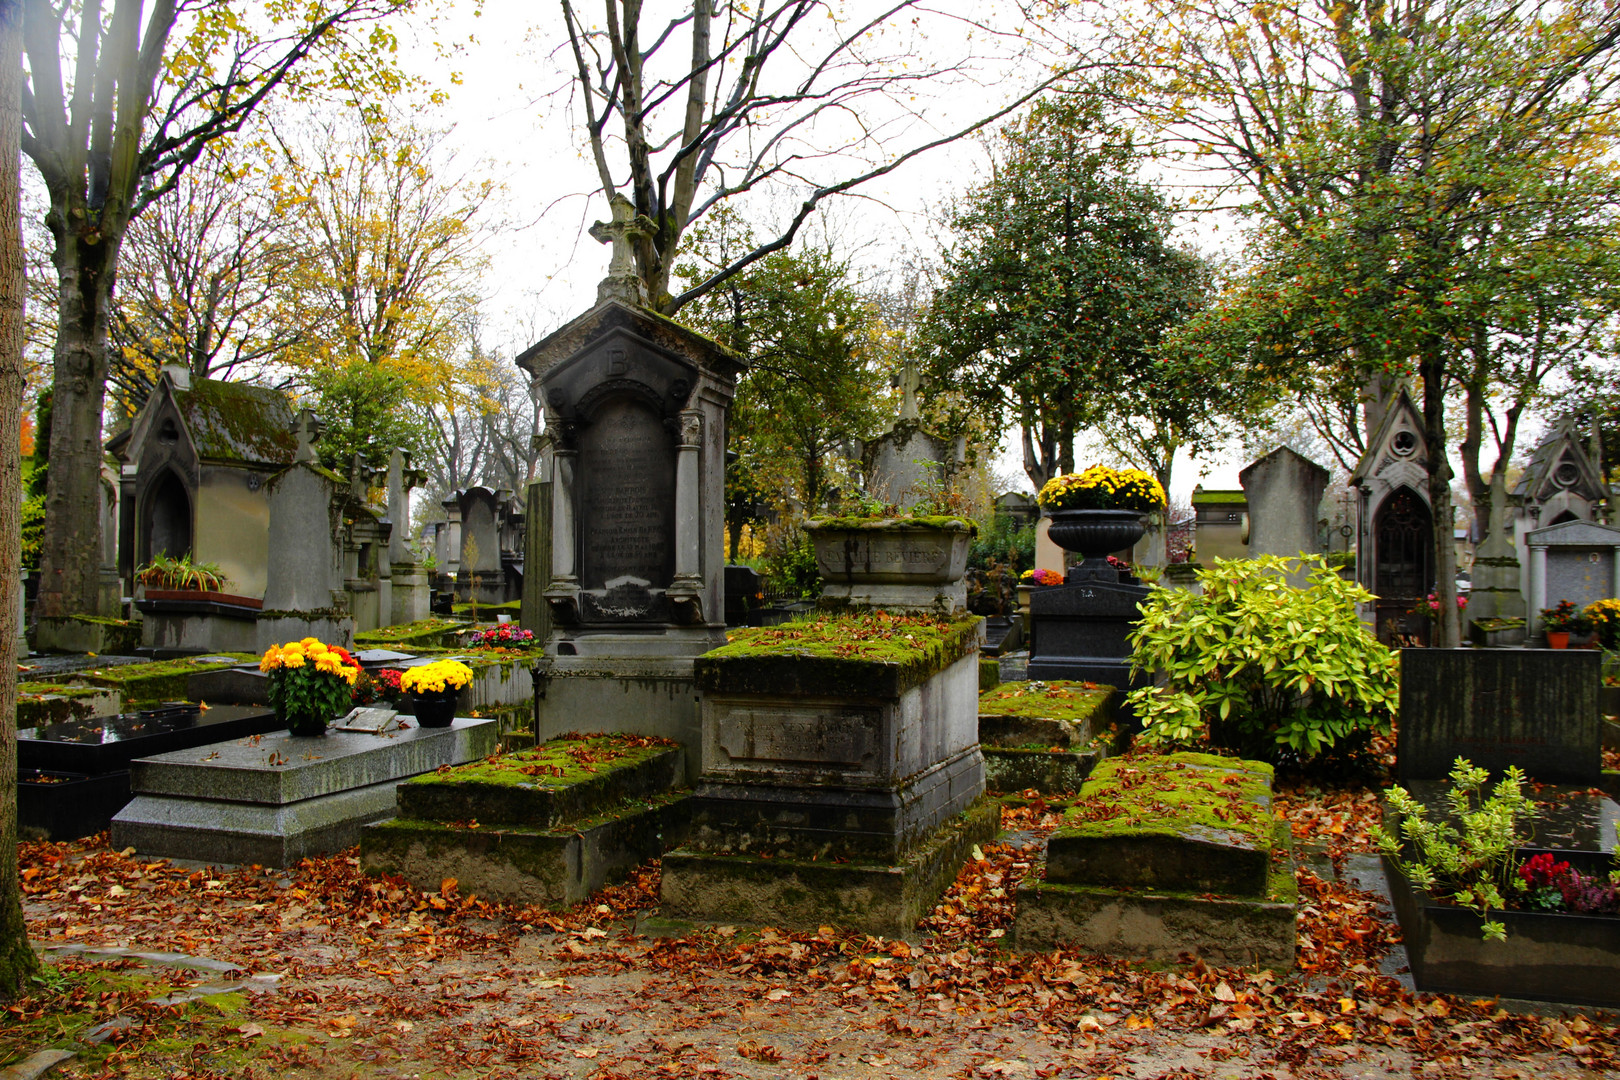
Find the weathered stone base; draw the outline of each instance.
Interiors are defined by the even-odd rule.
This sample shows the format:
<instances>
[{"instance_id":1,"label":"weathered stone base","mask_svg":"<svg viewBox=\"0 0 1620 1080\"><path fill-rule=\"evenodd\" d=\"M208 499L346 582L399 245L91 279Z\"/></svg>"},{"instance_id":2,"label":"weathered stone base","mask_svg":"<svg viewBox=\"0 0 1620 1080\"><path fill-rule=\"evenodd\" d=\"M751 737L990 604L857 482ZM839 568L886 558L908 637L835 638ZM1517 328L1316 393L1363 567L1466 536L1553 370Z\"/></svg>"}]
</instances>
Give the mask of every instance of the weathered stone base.
<instances>
[{"instance_id":1,"label":"weathered stone base","mask_svg":"<svg viewBox=\"0 0 1620 1080\"><path fill-rule=\"evenodd\" d=\"M129 655L133 653L141 641L141 623L81 616L39 617L33 632L32 647L35 651Z\"/></svg>"},{"instance_id":2,"label":"weathered stone base","mask_svg":"<svg viewBox=\"0 0 1620 1080\"><path fill-rule=\"evenodd\" d=\"M639 865L658 856L679 837L684 818L686 793L671 793L548 830L510 826L469 828L430 821L398 819L365 827L360 840L362 870L402 876L418 889L437 890L445 878L455 878L462 894L515 903L554 905L577 904L608 883L622 879Z\"/></svg>"},{"instance_id":3,"label":"weathered stone base","mask_svg":"<svg viewBox=\"0 0 1620 1080\"><path fill-rule=\"evenodd\" d=\"M397 782L415 774L488 756L495 751L496 725L492 720L458 718L450 729L413 729L382 736L335 732L320 738L298 738L285 734L256 736L158 755L132 763L131 786L137 795L111 822L113 844L148 854L224 863L288 867L304 857L336 851L358 843L360 827L395 814Z\"/></svg>"},{"instance_id":4,"label":"weathered stone base","mask_svg":"<svg viewBox=\"0 0 1620 1080\"><path fill-rule=\"evenodd\" d=\"M325 643L347 646L351 644L354 631L354 620L349 616L307 618L295 615L279 615L269 612L261 614L257 624L257 640L255 649L246 651L263 651L271 645L313 637Z\"/></svg>"},{"instance_id":5,"label":"weathered stone base","mask_svg":"<svg viewBox=\"0 0 1620 1080\"><path fill-rule=\"evenodd\" d=\"M619 732L664 737L694 750L702 744L692 657L641 657L611 658L580 656L559 656L544 670L533 691L537 698L536 742L544 742L572 732L588 734ZM686 758L687 781L695 779L702 757L693 751Z\"/></svg>"},{"instance_id":6,"label":"weathered stone base","mask_svg":"<svg viewBox=\"0 0 1620 1080\"><path fill-rule=\"evenodd\" d=\"M661 916L703 922L800 929L831 925L888 937L908 937L955 878L974 845L987 843L1000 831L999 804L982 796L963 814L942 826L901 864L763 859L747 855L710 855L679 848L663 857Z\"/></svg>"},{"instance_id":7,"label":"weathered stone base","mask_svg":"<svg viewBox=\"0 0 1620 1080\"><path fill-rule=\"evenodd\" d=\"M864 582L853 584L826 582L818 605L822 610L839 611L878 609L890 611L908 611L948 615L966 610L966 584L961 579L947 584L903 584L880 582Z\"/></svg>"},{"instance_id":8,"label":"weathered stone base","mask_svg":"<svg viewBox=\"0 0 1620 1080\"><path fill-rule=\"evenodd\" d=\"M1060 948L1076 948L1153 962L1178 962L1185 956L1198 957L1211 964L1289 970L1293 967L1296 947L1297 894L1289 862L1273 874L1266 900L1123 891L1099 887L1030 882L1020 888L1011 944L1017 951L1036 952Z\"/></svg>"},{"instance_id":9,"label":"weathered stone base","mask_svg":"<svg viewBox=\"0 0 1620 1080\"><path fill-rule=\"evenodd\" d=\"M985 780L987 789L997 792L1017 792L1033 789L1043 794L1054 794L1078 791L1084 780L1104 755L1101 750L1077 751L1056 751L982 746L985 765Z\"/></svg>"},{"instance_id":10,"label":"weathered stone base","mask_svg":"<svg viewBox=\"0 0 1620 1080\"><path fill-rule=\"evenodd\" d=\"M147 611L143 613L141 647L146 654L163 658L217 652L260 652L257 613L250 610L243 614L226 614L214 612Z\"/></svg>"}]
</instances>

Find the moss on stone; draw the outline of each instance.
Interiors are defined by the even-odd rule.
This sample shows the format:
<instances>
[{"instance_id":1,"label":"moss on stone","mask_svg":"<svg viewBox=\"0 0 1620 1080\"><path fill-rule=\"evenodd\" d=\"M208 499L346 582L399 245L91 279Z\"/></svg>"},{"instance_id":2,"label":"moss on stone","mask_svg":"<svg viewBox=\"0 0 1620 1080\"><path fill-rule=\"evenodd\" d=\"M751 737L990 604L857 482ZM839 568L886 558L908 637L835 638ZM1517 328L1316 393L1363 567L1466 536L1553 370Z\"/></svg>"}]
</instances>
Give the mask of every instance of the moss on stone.
<instances>
[{"instance_id":1,"label":"moss on stone","mask_svg":"<svg viewBox=\"0 0 1620 1080\"><path fill-rule=\"evenodd\" d=\"M445 632L465 628L467 624L462 621L429 617L423 620L379 628L354 634L356 648L376 647L405 644L438 646Z\"/></svg>"},{"instance_id":2,"label":"moss on stone","mask_svg":"<svg viewBox=\"0 0 1620 1080\"><path fill-rule=\"evenodd\" d=\"M452 610L455 615L472 614L475 610L481 613L485 612L496 613L521 613L521 599L497 604L488 604L482 603L475 605L470 602L453 604Z\"/></svg>"},{"instance_id":3,"label":"moss on stone","mask_svg":"<svg viewBox=\"0 0 1620 1080\"><path fill-rule=\"evenodd\" d=\"M188 677L199 672L238 666L259 660L258 654L222 652L211 654L207 658L191 657L144 664L138 664L74 673L73 678L93 685L118 689L123 692L126 706L139 701L176 700L185 698ZM230 659L216 661L213 657L226 657Z\"/></svg>"},{"instance_id":4,"label":"moss on stone","mask_svg":"<svg viewBox=\"0 0 1620 1080\"><path fill-rule=\"evenodd\" d=\"M705 654L695 662L695 675L700 689L739 692L815 693L894 697L976 651L981 631L978 615L951 620L919 615L898 616L879 611L852 615L823 616L776 626L732 631L729 644Z\"/></svg>"},{"instance_id":5,"label":"moss on stone","mask_svg":"<svg viewBox=\"0 0 1620 1080\"><path fill-rule=\"evenodd\" d=\"M1213 755L1183 752L1168 755L1108 759L1098 764L1080 791L1080 804L1066 813L1061 833L1080 838L1138 836L1184 836L1196 830L1240 833L1256 847L1270 847L1276 824L1271 808L1272 767L1263 763Z\"/></svg>"},{"instance_id":6,"label":"moss on stone","mask_svg":"<svg viewBox=\"0 0 1620 1080\"><path fill-rule=\"evenodd\" d=\"M965 531L976 536L978 530L976 523L965 517L953 515L930 515L914 517L862 517L858 516L823 518L806 522L804 528L808 531L901 531L917 528L927 528L955 532Z\"/></svg>"},{"instance_id":7,"label":"moss on stone","mask_svg":"<svg viewBox=\"0 0 1620 1080\"><path fill-rule=\"evenodd\" d=\"M520 786L556 790L601 777L606 772L633 767L670 750L676 743L654 737L618 734L556 739L539 746L417 776L406 783L418 785L445 784L481 784L512 787Z\"/></svg>"},{"instance_id":8,"label":"moss on stone","mask_svg":"<svg viewBox=\"0 0 1620 1080\"><path fill-rule=\"evenodd\" d=\"M279 391L246 383L193 378L189 390L176 391L175 399L200 458L218 460L279 464L292 461L298 441L290 428L292 412L288 399Z\"/></svg>"},{"instance_id":9,"label":"moss on stone","mask_svg":"<svg viewBox=\"0 0 1620 1080\"><path fill-rule=\"evenodd\" d=\"M1055 680L1054 681L1008 682L981 693L979 701L979 715L984 716L1013 716L1037 719L1081 721L1092 719L1107 706L1111 697L1116 691L1111 688L1081 681Z\"/></svg>"}]
</instances>

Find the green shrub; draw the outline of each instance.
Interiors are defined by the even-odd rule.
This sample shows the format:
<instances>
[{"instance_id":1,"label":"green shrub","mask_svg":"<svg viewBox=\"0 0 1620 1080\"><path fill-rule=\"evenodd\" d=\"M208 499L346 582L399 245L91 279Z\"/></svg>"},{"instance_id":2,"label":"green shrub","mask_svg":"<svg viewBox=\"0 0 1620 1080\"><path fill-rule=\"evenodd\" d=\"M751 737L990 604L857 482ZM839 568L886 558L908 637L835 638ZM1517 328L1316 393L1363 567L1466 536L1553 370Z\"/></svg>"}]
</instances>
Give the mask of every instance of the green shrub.
<instances>
[{"instance_id":1,"label":"green shrub","mask_svg":"<svg viewBox=\"0 0 1620 1080\"><path fill-rule=\"evenodd\" d=\"M1511 766L1489 796L1482 795L1488 772L1459 757L1450 775L1451 785L1447 798L1451 821L1435 821L1404 788L1394 787L1387 797L1396 825L1394 830L1380 825L1376 836L1381 851L1395 861L1412 885L1476 911L1482 919L1482 935L1487 941L1506 938L1505 924L1489 919L1489 912L1507 907L1507 897L1527 888L1515 871L1519 863L1518 850L1530 837L1523 825L1536 814L1536 804L1522 792L1524 772Z\"/></svg>"},{"instance_id":2,"label":"green shrub","mask_svg":"<svg viewBox=\"0 0 1620 1080\"><path fill-rule=\"evenodd\" d=\"M999 564L1015 576L1034 567L1035 529L1033 525L1020 527L1016 518L1006 514L997 514L988 522L979 522L980 531L969 549L968 569L987 571Z\"/></svg>"},{"instance_id":3,"label":"green shrub","mask_svg":"<svg viewBox=\"0 0 1620 1080\"><path fill-rule=\"evenodd\" d=\"M818 597L823 589L812 541L803 529L795 528L785 534L773 537L769 540L764 559L764 573L769 591L775 594L811 598Z\"/></svg>"},{"instance_id":4,"label":"green shrub","mask_svg":"<svg viewBox=\"0 0 1620 1080\"><path fill-rule=\"evenodd\" d=\"M1370 634L1356 615L1356 603L1372 598L1366 590L1339 577L1319 555L1304 559L1267 556L1252 560L1219 560L1197 572L1202 593L1156 588L1142 606L1142 618L1132 636L1134 669L1166 672L1165 686L1140 688L1129 695L1148 742L1179 744L1203 741L1246 757L1281 763L1305 763L1331 752L1354 754L1365 748L1374 733L1388 732L1398 701L1398 657ZM1309 570L1309 588L1291 588L1282 575L1302 565Z\"/></svg>"}]
</instances>

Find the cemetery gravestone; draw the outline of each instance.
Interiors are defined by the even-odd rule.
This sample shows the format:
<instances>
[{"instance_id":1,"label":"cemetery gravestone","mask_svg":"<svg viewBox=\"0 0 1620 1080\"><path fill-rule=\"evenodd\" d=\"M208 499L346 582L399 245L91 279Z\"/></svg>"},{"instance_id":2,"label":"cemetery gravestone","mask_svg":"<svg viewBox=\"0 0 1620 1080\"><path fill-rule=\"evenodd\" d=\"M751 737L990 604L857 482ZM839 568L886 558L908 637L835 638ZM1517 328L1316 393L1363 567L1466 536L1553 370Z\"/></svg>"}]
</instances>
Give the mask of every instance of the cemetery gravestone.
<instances>
[{"instance_id":1,"label":"cemetery gravestone","mask_svg":"<svg viewBox=\"0 0 1620 1080\"><path fill-rule=\"evenodd\" d=\"M1401 784L1446 778L1458 756L1496 772L1516 765L1535 781L1593 786L1602 779L1602 722L1598 707L1599 655L1592 651L1428 649L1402 649L1397 769Z\"/></svg>"},{"instance_id":2,"label":"cemetery gravestone","mask_svg":"<svg viewBox=\"0 0 1620 1080\"><path fill-rule=\"evenodd\" d=\"M543 598L552 622L538 738L579 730L580 716L593 716L596 730L656 734L695 747L698 733L691 659L724 642L724 449L727 412L743 362L718 344L638 307L610 298L522 354L517 361L539 382L551 444L551 563Z\"/></svg>"},{"instance_id":3,"label":"cemetery gravestone","mask_svg":"<svg viewBox=\"0 0 1620 1080\"><path fill-rule=\"evenodd\" d=\"M1284 445L1257 460L1239 474L1246 497L1249 517L1248 551L1250 556L1275 555L1291 557L1318 551L1318 509L1329 478L1328 471ZM1308 585L1308 570L1300 569L1289 574L1289 583L1297 589Z\"/></svg>"},{"instance_id":4,"label":"cemetery gravestone","mask_svg":"<svg viewBox=\"0 0 1620 1080\"><path fill-rule=\"evenodd\" d=\"M1529 607L1533 613L1567 599L1582 608L1597 600L1620 595L1620 529L1588 521L1570 520L1529 532L1526 536L1530 557L1530 588ZM1540 629L1538 613L1536 629Z\"/></svg>"}]
</instances>

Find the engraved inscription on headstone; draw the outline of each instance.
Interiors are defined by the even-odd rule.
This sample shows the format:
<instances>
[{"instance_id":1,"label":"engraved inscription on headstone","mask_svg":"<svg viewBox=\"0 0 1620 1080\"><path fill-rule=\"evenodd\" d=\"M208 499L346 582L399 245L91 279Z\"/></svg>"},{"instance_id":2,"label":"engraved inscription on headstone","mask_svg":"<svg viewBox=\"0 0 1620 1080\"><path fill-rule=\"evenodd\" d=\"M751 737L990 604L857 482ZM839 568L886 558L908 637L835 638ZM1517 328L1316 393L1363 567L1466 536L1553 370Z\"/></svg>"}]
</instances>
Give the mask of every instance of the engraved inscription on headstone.
<instances>
[{"instance_id":1,"label":"engraved inscription on headstone","mask_svg":"<svg viewBox=\"0 0 1620 1080\"><path fill-rule=\"evenodd\" d=\"M876 770L878 718L870 712L844 709L778 709L738 707L722 715L715 724L716 741L733 765L762 764L809 764L841 766Z\"/></svg>"},{"instance_id":2,"label":"engraved inscription on headstone","mask_svg":"<svg viewBox=\"0 0 1620 1080\"><path fill-rule=\"evenodd\" d=\"M585 589L661 589L669 586L674 570L675 450L660 418L650 407L633 398L625 397L603 404L580 434L581 514L580 542L581 584Z\"/></svg>"}]
</instances>

